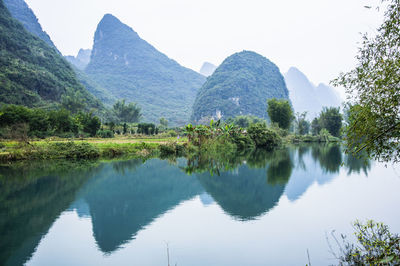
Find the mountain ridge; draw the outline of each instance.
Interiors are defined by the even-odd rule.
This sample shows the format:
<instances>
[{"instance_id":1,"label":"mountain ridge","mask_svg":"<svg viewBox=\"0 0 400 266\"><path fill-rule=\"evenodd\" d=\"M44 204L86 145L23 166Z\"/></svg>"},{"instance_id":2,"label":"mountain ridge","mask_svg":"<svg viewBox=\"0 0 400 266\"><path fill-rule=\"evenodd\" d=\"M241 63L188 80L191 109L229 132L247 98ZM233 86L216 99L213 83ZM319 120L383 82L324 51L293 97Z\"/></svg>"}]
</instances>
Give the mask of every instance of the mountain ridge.
<instances>
[{"instance_id":1,"label":"mountain ridge","mask_svg":"<svg viewBox=\"0 0 400 266\"><path fill-rule=\"evenodd\" d=\"M95 34L90 62L85 71L92 79L118 99L126 98L127 102L137 102L141 107L145 121L158 122L161 117L167 118L171 125L184 125L189 119L191 107L198 89L204 83L205 79L201 74L180 65L175 61L159 51L140 37L138 33L111 14L106 14L98 25Z\"/></svg>"},{"instance_id":2,"label":"mountain ridge","mask_svg":"<svg viewBox=\"0 0 400 266\"><path fill-rule=\"evenodd\" d=\"M61 97L66 94L72 94L79 95L79 100L84 100L87 104L87 109L94 108L102 108L102 104L81 85L69 63L63 58L56 48L49 45L43 40L29 32L22 23L13 17L6 7L3 1L0 1L0 67L1 83L0 98L2 103L9 104L19 104L34 107L43 107L52 108L61 102Z\"/></svg>"}]
</instances>

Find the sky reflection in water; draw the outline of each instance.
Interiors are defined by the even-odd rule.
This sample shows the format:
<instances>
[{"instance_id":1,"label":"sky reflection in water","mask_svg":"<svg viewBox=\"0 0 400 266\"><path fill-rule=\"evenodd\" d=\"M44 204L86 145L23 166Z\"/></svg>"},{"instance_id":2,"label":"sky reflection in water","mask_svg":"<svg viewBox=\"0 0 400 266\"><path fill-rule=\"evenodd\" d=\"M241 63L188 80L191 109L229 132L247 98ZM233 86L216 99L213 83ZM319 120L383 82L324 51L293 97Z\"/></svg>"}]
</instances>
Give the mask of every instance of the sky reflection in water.
<instances>
[{"instance_id":1,"label":"sky reflection in water","mask_svg":"<svg viewBox=\"0 0 400 266\"><path fill-rule=\"evenodd\" d=\"M77 163L64 162L1 167L0 206L0 260L9 265L108 265L167 265L166 254L166 242L170 245L171 265L303 265L307 263L307 248L310 252L312 263L322 265L334 262L324 235L333 229L351 235L352 229L350 223L356 219L372 218L388 223L394 231L400 232L399 214L395 211L400 198L397 192L400 183L400 179L392 168L375 163L363 161L343 154L339 146L331 145L313 145L286 149L273 152L256 151L223 161L210 158L174 159L129 160L106 163Z\"/></svg>"}]
</instances>

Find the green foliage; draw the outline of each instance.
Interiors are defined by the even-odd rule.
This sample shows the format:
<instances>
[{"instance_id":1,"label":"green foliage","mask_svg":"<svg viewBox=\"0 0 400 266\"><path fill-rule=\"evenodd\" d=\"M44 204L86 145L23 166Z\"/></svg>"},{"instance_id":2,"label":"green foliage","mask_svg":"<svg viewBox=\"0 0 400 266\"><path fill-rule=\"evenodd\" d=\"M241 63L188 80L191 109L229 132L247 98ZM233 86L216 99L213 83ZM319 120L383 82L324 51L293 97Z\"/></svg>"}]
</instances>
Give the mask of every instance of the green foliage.
<instances>
[{"instance_id":1,"label":"green foliage","mask_svg":"<svg viewBox=\"0 0 400 266\"><path fill-rule=\"evenodd\" d=\"M125 99L118 101L113 105L113 110L115 114L118 118L120 122L126 122L135 123L139 121L142 115L141 112L141 108L135 103L131 103L127 104L125 103Z\"/></svg>"},{"instance_id":2,"label":"green foliage","mask_svg":"<svg viewBox=\"0 0 400 266\"><path fill-rule=\"evenodd\" d=\"M267 111L272 123L277 123L281 129L289 129L291 122L293 119L293 111L288 100L278 100L274 98L268 100L268 107Z\"/></svg>"},{"instance_id":3,"label":"green foliage","mask_svg":"<svg viewBox=\"0 0 400 266\"><path fill-rule=\"evenodd\" d=\"M77 117L78 122L82 127L83 131L90 134L92 137L96 136L98 130L100 129L101 123L100 119L92 114L93 113L79 113Z\"/></svg>"},{"instance_id":4,"label":"green foliage","mask_svg":"<svg viewBox=\"0 0 400 266\"><path fill-rule=\"evenodd\" d=\"M153 135L158 133L158 129L155 124L151 123L139 123L137 132L138 134Z\"/></svg>"},{"instance_id":5,"label":"green foliage","mask_svg":"<svg viewBox=\"0 0 400 266\"><path fill-rule=\"evenodd\" d=\"M304 135L309 133L310 128L310 124L306 119L307 112L302 112L304 113L296 113L295 126L295 130L296 134Z\"/></svg>"},{"instance_id":6,"label":"green foliage","mask_svg":"<svg viewBox=\"0 0 400 266\"><path fill-rule=\"evenodd\" d=\"M56 49L54 44L49 37L46 32L44 32L38 21L38 20L33 12L25 2L24 0L4 0L5 5L13 17L15 18L23 24L24 28L34 35L38 37L48 44L52 48Z\"/></svg>"},{"instance_id":7,"label":"green foliage","mask_svg":"<svg viewBox=\"0 0 400 266\"><path fill-rule=\"evenodd\" d=\"M67 142L62 142L58 143L54 143L50 144L49 154L50 153L55 153L59 155L60 157L70 159L91 159L98 158L100 155L99 150L94 146L88 143L82 142L83 143Z\"/></svg>"},{"instance_id":8,"label":"green foliage","mask_svg":"<svg viewBox=\"0 0 400 266\"><path fill-rule=\"evenodd\" d=\"M339 106L338 108L332 107L328 108L324 107L319 117L319 124L321 129L325 128L326 129L328 130L331 135L336 137L340 137L342 125L342 121L343 119L341 113L340 115L340 110Z\"/></svg>"},{"instance_id":9,"label":"green foliage","mask_svg":"<svg viewBox=\"0 0 400 266\"><path fill-rule=\"evenodd\" d=\"M6 105L0 108L0 129L9 129L2 131L3 137L15 139L18 138L15 133L23 128L23 124L27 126L27 134L32 137L38 137L42 138L47 136L56 135L62 137L72 137L76 135L81 131L90 135L95 136L101 125L99 117L94 116L91 112L87 113L81 112L74 116L69 111L65 109L50 111L46 111L42 109L34 108L32 109L24 106ZM12 134L6 135L7 132Z\"/></svg>"},{"instance_id":10,"label":"green foliage","mask_svg":"<svg viewBox=\"0 0 400 266\"><path fill-rule=\"evenodd\" d=\"M113 131L109 130L100 130L96 133L98 134L96 135L102 138L113 138L114 136L114 135Z\"/></svg>"},{"instance_id":11,"label":"green foliage","mask_svg":"<svg viewBox=\"0 0 400 266\"><path fill-rule=\"evenodd\" d=\"M172 130L169 130L167 133L169 137L177 137L177 135L178 135L176 131Z\"/></svg>"},{"instance_id":12,"label":"green foliage","mask_svg":"<svg viewBox=\"0 0 400 266\"><path fill-rule=\"evenodd\" d=\"M49 123L51 126L52 130L56 133L72 132L76 134L78 133L79 127L76 120L71 116L70 112L64 109L60 109L62 110L55 111L51 111L48 115L48 119Z\"/></svg>"},{"instance_id":13,"label":"green foliage","mask_svg":"<svg viewBox=\"0 0 400 266\"><path fill-rule=\"evenodd\" d=\"M185 147L181 144L179 144L175 142L170 142L166 144L161 144L159 147L161 157L167 157L172 155L175 156L182 156L184 155Z\"/></svg>"},{"instance_id":14,"label":"green foliage","mask_svg":"<svg viewBox=\"0 0 400 266\"><path fill-rule=\"evenodd\" d=\"M280 136L270 129L267 128L266 124L262 123L255 123L257 124L252 124L248 129L247 131L249 136L254 142L256 147L262 147L271 150L275 147L279 146L281 142L281 140Z\"/></svg>"},{"instance_id":15,"label":"green foliage","mask_svg":"<svg viewBox=\"0 0 400 266\"><path fill-rule=\"evenodd\" d=\"M341 135L342 123L343 117L341 113L340 112L340 108L331 107L329 108L324 107L320 114L319 113L319 117L314 118L314 119L311 124L311 131L313 135L320 135L321 130L326 129L329 133L329 135L331 135L335 137L340 137Z\"/></svg>"},{"instance_id":16,"label":"green foliage","mask_svg":"<svg viewBox=\"0 0 400 266\"><path fill-rule=\"evenodd\" d=\"M318 135L321 129L318 118L316 118L318 117L314 118L311 124L311 132L313 136Z\"/></svg>"},{"instance_id":17,"label":"green foliage","mask_svg":"<svg viewBox=\"0 0 400 266\"><path fill-rule=\"evenodd\" d=\"M159 120L160 125L164 127L165 128L169 127L168 126L168 120L165 118L164 117L160 118L160 122Z\"/></svg>"},{"instance_id":18,"label":"green foliage","mask_svg":"<svg viewBox=\"0 0 400 266\"><path fill-rule=\"evenodd\" d=\"M230 124L232 123L242 128L246 128L255 123L261 123L266 121L262 119L255 116L247 115L241 115L233 118L228 118L226 121L226 123Z\"/></svg>"},{"instance_id":19,"label":"green foliage","mask_svg":"<svg viewBox=\"0 0 400 266\"><path fill-rule=\"evenodd\" d=\"M358 221L354 222L355 235L358 242L357 244L350 243L345 236L342 235L342 239L344 244L344 248L340 250L339 256L334 253L339 261L340 265L400 265L400 236L390 232L388 226L381 223L377 223L371 220L368 220L365 225Z\"/></svg>"},{"instance_id":20,"label":"green foliage","mask_svg":"<svg viewBox=\"0 0 400 266\"><path fill-rule=\"evenodd\" d=\"M353 110L351 122L346 133L348 145L348 150L356 153L364 149L369 156L385 161L393 160L398 163L400 156L400 92L399 88L400 44L400 2L397 0L384 0L383 3L387 3L387 9L385 13L383 24L378 28L376 36L372 37L365 34L357 57L358 61L356 68L349 72L341 75L337 79L332 82L336 85L340 85L345 87L351 99L351 104L358 106Z\"/></svg>"},{"instance_id":21,"label":"green foliage","mask_svg":"<svg viewBox=\"0 0 400 266\"><path fill-rule=\"evenodd\" d=\"M38 106L43 106L47 107L59 104L62 100L62 96L69 91L80 94L81 99L85 104L85 109L89 110L90 108L101 109L102 104L89 93L85 89L78 81L74 72L68 63L58 52L43 41L25 30L23 26L17 20L13 19L1 0L0 7L0 78L1 82L0 99L0 103L17 104L29 106L33 107Z\"/></svg>"},{"instance_id":22,"label":"green foliage","mask_svg":"<svg viewBox=\"0 0 400 266\"><path fill-rule=\"evenodd\" d=\"M205 118L210 117L219 118L215 111L220 111L224 120L235 117L239 115L253 115L267 120L267 115L265 111L267 107L267 100L272 98L285 99L289 100L289 95L283 77L279 71L278 67L266 58L256 53L248 51L244 51L239 53L234 54L226 59L207 80L199 91L193 106L193 112L191 120L198 122Z\"/></svg>"},{"instance_id":23,"label":"green foliage","mask_svg":"<svg viewBox=\"0 0 400 266\"><path fill-rule=\"evenodd\" d=\"M134 101L142 107L143 120L147 122L158 123L160 117L165 117L171 125L184 125L189 119L190 113L197 91L205 81L205 77L194 71L181 66L175 61L158 51L148 43L140 38L138 34L129 27L123 24L116 18L108 14L100 22L95 34L93 50L91 61L85 70L86 74L101 87L106 88L110 94L118 99L124 98L130 101Z\"/></svg>"}]
</instances>

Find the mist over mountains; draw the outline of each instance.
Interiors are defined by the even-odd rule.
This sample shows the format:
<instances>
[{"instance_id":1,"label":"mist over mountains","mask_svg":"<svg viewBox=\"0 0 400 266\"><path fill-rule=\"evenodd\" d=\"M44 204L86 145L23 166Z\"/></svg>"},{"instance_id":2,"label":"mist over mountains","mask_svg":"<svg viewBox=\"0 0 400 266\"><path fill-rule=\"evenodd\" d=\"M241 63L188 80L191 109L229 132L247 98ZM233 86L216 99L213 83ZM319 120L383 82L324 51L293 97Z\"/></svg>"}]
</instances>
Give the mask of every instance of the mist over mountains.
<instances>
[{"instance_id":1,"label":"mist over mountains","mask_svg":"<svg viewBox=\"0 0 400 266\"><path fill-rule=\"evenodd\" d=\"M204 62L199 72L201 74L207 77L213 74L217 67L211 63L208 62Z\"/></svg>"},{"instance_id":2,"label":"mist over mountains","mask_svg":"<svg viewBox=\"0 0 400 266\"><path fill-rule=\"evenodd\" d=\"M317 86L311 83L307 77L301 71L294 67L291 67L288 72L284 75L286 84L289 91L290 98L292 102L295 112L307 112L307 117L311 119L317 116L321 111L323 107L339 107L343 101L335 90L335 89L322 83Z\"/></svg>"},{"instance_id":3,"label":"mist over mountains","mask_svg":"<svg viewBox=\"0 0 400 266\"><path fill-rule=\"evenodd\" d=\"M77 55L78 56L65 56L66 59L73 65L80 70L82 70L83 71L89 63L90 61L91 53L91 49L80 49Z\"/></svg>"}]
</instances>

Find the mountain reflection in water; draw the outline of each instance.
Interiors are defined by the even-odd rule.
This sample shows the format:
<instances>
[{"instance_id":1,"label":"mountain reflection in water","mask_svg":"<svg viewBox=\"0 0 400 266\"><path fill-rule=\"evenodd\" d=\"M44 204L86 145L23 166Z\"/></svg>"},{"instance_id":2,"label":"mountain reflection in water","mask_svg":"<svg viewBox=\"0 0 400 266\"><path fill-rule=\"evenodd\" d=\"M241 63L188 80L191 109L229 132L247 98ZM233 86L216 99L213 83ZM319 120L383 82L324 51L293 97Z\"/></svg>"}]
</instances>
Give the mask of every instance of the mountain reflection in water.
<instances>
[{"instance_id":1,"label":"mountain reflection in water","mask_svg":"<svg viewBox=\"0 0 400 266\"><path fill-rule=\"evenodd\" d=\"M291 201L297 201L313 183L320 185L328 183L336 177L343 162L348 173L367 173L371 167L370 162L344 155L338 145L306 145L268 152L261 149L221 160L205 156L187 159L181 158L171 158L167 160L151 159L145 162L136 159L132 160L103 163L93 162L78 163L68 162L55 162L20 164L0 167L0 260L7 265L21 265L29 260L43 237L47 234L54 221L66 210L75 210L80 217L91 217L94 238L99 249L105 254L111 254L135 238L138 233L149 225L156 219L183 202L198 196L205 207L216 204L232 219L244 222L257 219L276 206L283 194Z\"/></svg>"}]
</instances>

